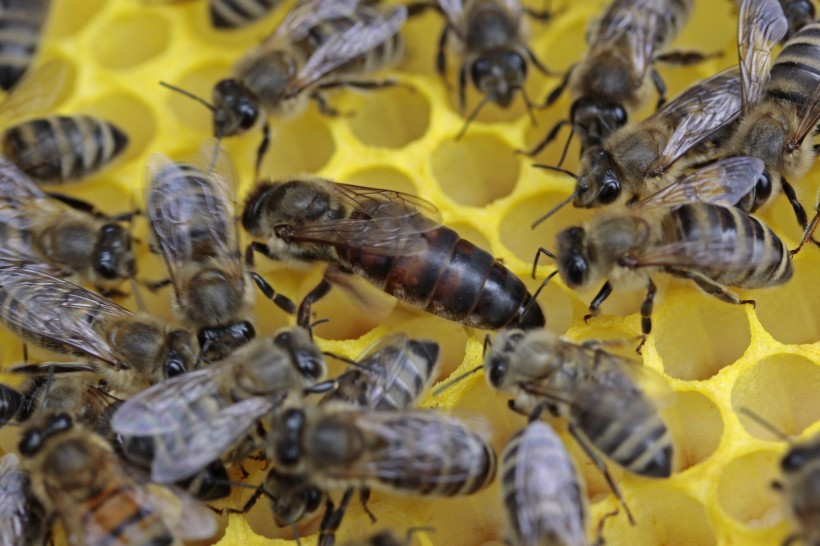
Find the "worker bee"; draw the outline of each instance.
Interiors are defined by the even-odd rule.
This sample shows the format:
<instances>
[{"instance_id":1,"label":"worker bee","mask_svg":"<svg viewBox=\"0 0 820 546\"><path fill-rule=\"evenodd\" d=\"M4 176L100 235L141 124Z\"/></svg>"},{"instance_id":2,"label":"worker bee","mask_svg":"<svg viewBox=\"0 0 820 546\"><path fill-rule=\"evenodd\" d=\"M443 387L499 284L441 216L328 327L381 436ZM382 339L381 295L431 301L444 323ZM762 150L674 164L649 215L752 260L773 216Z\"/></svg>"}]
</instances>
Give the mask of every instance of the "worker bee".
<instances>
[{"instance_id":1,"label":"worker bee","mask_svg":"<svg viewBox=\"0 0 820 546\"><path fill-rule=\"evenodd\" d=\"M762 222L733 207L723 205L730 203L758 181L763 164L753 158L733 158L732 163L719 162L706 167L687 178L644 199L629 210L606 212L594 217L587 225L567 228L557 234L556 270L571 289L583 289L595 286L602 278L607 280L590 305L588 318L597 315L600 306L616 287L629 288L642 285L647 287L647 294L641 308L643 339L650 333L653 302L656 290L652 275L661 272L692 281L703 291L729 303L754 303L753 300L741 300L725 287L764 288L783 284L791 278L793 270L789 252L775 233ZM690 202L693 195L701 195L696 202Z\"/></svg>"},{"instance_id":2,"label":"worker bee","mask_svg":"<svg viewBox=\"0 0 820 546\"><path fill-rule=\"evenodd\" d=\"M654 85L660 97L659 104L663 102L666 90L663 80L652 65L656 61L674 62L687 64L703 60L703 55L691 52L657 53L673 40L690 16L694 0L613 0L599 21L594 22L587 35L591 45L585 58L569 69L560 85L547 96L546 105L552 105L568 87L573 100L569 120L559 122L529 154L536 155L556 137L561 127L568 125L580 136L582 152L588 148L601 145L608 136L627 123L628 119L649 102L650 88Z\"/></svg>"},{"instance_id":3,"label":"worker bee","mask_svg":"<svg viewBox=\"0 0 820 546\"><path fill-rule=\"evenodd\" d=\"M452 41L452 49L463 56L458 79L458 98L461 111L465 109L467 73L484 98L469 115L457 138L462 137L470 123L487 103L492 101L502 108L508 108L517 91L521 93L528 110L532 116L532 105L526 93L525 85L529 62L544 74L550 73L527 45L527 30L523 16L525 11L519 0L439 0L438 4L446 19L446 24L440 37L437 58L437 70L442 78L446 78L446 56L444 48L448 40ZM549 19L549 13L526 12L542 19Z\"/></svg>"},{"instance_id":4,"label":"worker bee","mask_svg":"<svg viewBox=\"0 0 820 546\"><path fill-rule=\"evenodd\" d=\"M233 30L245 27L261 19L281 4L281 0L209 0L208 7L212 26L217 29L224 30Z\"/></svg>"},{"instance_id":5,"label":"worker bee","mask_svg":"<svg viewBox=\"0 0 820 546\"><path fill-rule=\"evenodd\" d=\"M54 116L26 121L6 129L0 139L3 154L29 176L41 183L48 184L61 184L88 178L110 164L124 151L128 144L128 137L119 127L108 121L88 115Z\"/></svg>"},{"instance_id":6,"label":"worker bee","mask_svg":"<svg viewBox=\"0 0 820 546\"><path fill-rule=\"evenodd\" d=\"M133 393L169 377L183 373L190 369L195 361L192 336L189 331L169 326L148 315L137 315L122 307L81 287L33 269L8 266L0 268L0 321L10 330L25 340L50 351L88 358L87 362L28 367L30 372L41 373L89 372L99 374L116 392Z\"/></svg>"},{"instance_id":7,"label":"worker bee","mask_svg":"<svg viewBox=\"0 0 820 546\"><path fill-rule=\"evenodd\" d=\"M775 482L774 486L777 490L781 491L786 499L787 509L797 528L796 532L786 539L783 544L791 544L801 540L808 544L814 545L820 542L820 487L818 487L818 477L820 477L820 437L816 436L810 440L792 445L779 463L784 476L781 482Z\"/></svg>"},{"instance_id":8,"label":"worker bee","mask_svg":"<svg viewBox=\"0 0 820 546\"><path fill-rule=\"evenodd\" d=\"M782 190L790 202L800 226L806 227L807 216L789 181L801 178L809 169L816 155L813 142L806 138L813 133L820 118L820 79L813 68L820 58L820 42L815 37L820 27L820 23L809 23L787 41L769 70L769 56L759 54L760 42L768 39L776 43L786 33L786 24L779 4L771 0L771 11L780 11L781 23L775 27L764 27L768 34L761 33L748 42L740 44L740 53L750 61L741 65L743 70L743 115L737 129L723 149L724 155L741 155L757 157L764 161L766 170L759 183L736 204L745 212L753 212L766 204ZM741 14L750 9L748 0L741 5Z\"/></svg>"},{"instance_id":9,"label":"worker bee","mask_svg":"<svg viewBox=\"0 0 820 546\"><path fill-rule=\"evenodd\" d=\"M324 545L333 544L333 537L355 488L374 488L400 494L435 497L473 494L491 483L495 475L496 457L490 445L477 433L469 429L459 421L428 410L381 411L361 410L343 404L315 407L287 407L275 418L266 444L277 471L325 489L347 489L338 509L329 502L318 543Z\"/></svg>"},{"instance_id":10,"label":"worker bee","mask_svg":"<svg viewBox=\"0 0 820 546\"><path fill-rule=\"evenodd\" d=\"M91 204L72 197L46 194L24 173L5 157L0 156L0 238L3 242L0 257L4 262L24 264L58 276L76 275L81 282L90 284L106 296L120 294L117 288L125 279L133 278L136 268L130 233L120 222L131 219L133 212L109 217L98 211Z\"/></svg>"},{"instance_id":11,"label":"worker bee","mask_svg":"<svg viewBox=\"0 0 820 546\"><path fill-rule=\"evenodd\" d=\"M513 546L535 546L541 544L552 544L568 546L588 546L586 537L588 514L584 483L580 477L573 461L560 438L548 424L537 420L531 422L512 437L501 455L501 493L509 524L508 543Z\"/></svg>"},{"instance_id":12,"label":"worker bee","mask_svg":"<svg viewBox=\"0 0 820 546\"><path fill-rule=\"evenodd\" d=\"M254 300L254 292L242 264L235 224L231 192L232 180L226 157L217 144L216 153L224 167L206 172L193 165L174 162L157 153L149 160L146 209L155 241L165 261L175 293L174 306L177 318L185 324L197 328L201 353L208 359L217 360L226 356L230 351L254 337L255 332L251 310ZM270 299L290 314L296 309L290 300L278 294L257 274L252 273ZM204 147L213 153L212 142Z\"/></svg>"},{"instance_id":13,"label":"worker bee","mask_svg":"<svg viewBox=\"0 0 820 546\"><path fill-rule=\"evenodd\" d=\"M440 224L435 206L420 198L399 192L341 184L322 178L313 177L274 183L262 182L252 191L244 205L242 225L252 236L267 239L265 243L252 243L248 253L259 252L272 259L305 262L325 261L330 267L319 285L303 300L298 313L299 324L306 325L310 319L310 306L330 289L329 277L351 274L360 275L385 292L405 302L447 319L481 329L495 329L507 327L536 328L545 325L543 313L522 282L489 253L464 240L454 231Z\"/></svg>"},{"instance_id":14,"label":"worker bee","mask_svg":"<svg viewBox=\"0 0 820 546\"><path fill-rule=\"evenodd\" d=\"M29 477L22 469L17 455L13 453L6 453L0 460L0 545L9 546L35 544L45 544L47 531L44 519L44 510L42 506L31 494Z\"/></svg>"},{"instance_id":15,"label":"worker bee","mask_svg":"<svg viewBox=\"0 0 820 546\"><path fill-rule=\"evenodd\" d=\"M76 425L68 414L47 412L26 426L19 444L19 450L24 459L23 464L31 477L32 492L51 516L59 518L63 523L69 543L95 545L112 544L171 544L181 540L204 540L214 535L217 530L216 521L208 509L180 491L144 482L130 475L101 437Z\"/></svg>"},{"instance_id":16,"label":"worker bee","mask_svg":"<svg viewBox=\"0 0 820 546\"><path fill-rule=\"evenodd\" d=\"M228 452L244 439L261 418L270 415L290 393L298 397L303 390L323 392L333 384L319 384L326 374L326 365L322 354L305 331L297 328L279 330L273 337L257 338L238 348L225 359L205 368L167 380L137 394L126 401L112 416L112 429L124 437L152 437L154 446L154 455L151 464L151 476L154 481L168 483L186 479Z\"/></svg>"},{"instance_id":17,"label":"worker bee","mask_svg":"<svg viewBox=\"0 0 820 546\"><path fill-rule=\"evenodd\" d=\"M51 0L5 0L0 7L0 88L7 91L13 88L22 78L32 63L40 42L41 33L48 14Z\"/></svg>"}]
</instances>

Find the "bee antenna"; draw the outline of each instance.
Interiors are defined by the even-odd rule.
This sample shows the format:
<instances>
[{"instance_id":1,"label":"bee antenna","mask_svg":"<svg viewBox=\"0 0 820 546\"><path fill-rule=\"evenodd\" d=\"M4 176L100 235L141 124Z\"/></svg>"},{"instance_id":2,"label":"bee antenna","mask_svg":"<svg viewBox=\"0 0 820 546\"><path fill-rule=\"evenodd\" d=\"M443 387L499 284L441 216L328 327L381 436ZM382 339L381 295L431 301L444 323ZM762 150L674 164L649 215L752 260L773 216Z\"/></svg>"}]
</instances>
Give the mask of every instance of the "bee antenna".
<instances>
[{"instance_id":1,"label":"bee antenna","mask_svg":"<svg viewBox=\"0 0 820 546\"><path fill-rule=\"evenodd\" d=\"M757 413L747 407L744 406L739 408L738 412L748 417L761 426L782 440L791 443L792 439L781 430Z\"/></svg>"},{"instance_id":2,"label":"bee antenna","mask_svg":"<svg viewBox=\"0 0 820 546\"><path fill-rule=\"evenodd\" d=\"M552 252L543 247L539 247L534 259L531 275L532 279L536 279L536 271L541 255L545 255L551 259L556 260L556 255Z\"/></svg>"},{"instance_id":3,"label":"bee antenna","mask_svg":"<svg viewBox=\"0 0 820 546\"><path fill-rule=\"evenodd\" d=\"M332 352L327 351L323 351L322 354L326 356L330 357L345 363L353 367L374 373L378 373L377 370L369 366L362 364L357 361Z\"/></svg>"},{"instance_id":4,"label":"bee antenna","mask_svg":"<svg viewBox=\"0 0 820 546\"><path fill-rule=\"evenodd\" d=\"M432 392L433 397L437 397L443 392L464 379L483 369L483 364L482 364L466 372L447 382L443 385Z\"/></svg>"},{"instance_id":5,"label":"bee antenna","mask_svg":"<svg viewBox=\"0 0 820 546\"><path fill-rule=\"evenodd\" d=\"M582 193L583 189L579 186L576 190L565 199L559 203L549 211L534 221L531 225L531 229L534 229L564 207Z\"/></svg>"},{"instance_id":6,"label":"bee antenna","mask_svg":"<svg viewBox=\"0 0 820 546\"><path fill-rule=\"evenodd\" d=\"M562 165L565 159L568 152L568 149L570 145L575 132L575 124L571 124L570 132L564 146L560 159L558 163L558 168Z\"/></svg>"},{"instance_id":7,"label":"bee antenna","mask_svg":"<svg viewBox=\"0 0 820 546\"><path fill-rule=\"evenodd\" d=\"M202 104L212 111L216 111L215 107L204 99L196 95L191 92L163 81L160 81L159 84L165 87L190 98Z\"/></svg>"},{"instance_id":8,"label":"bee antenna","mask_svg":"<svg viewBox=\"0 0 820 546\"><path fill-rule=\"evenodd\" d=\"M524 100L527 111L533 125L534 126L538 126L537 121L535 117L533 109L533 105L530 99L524 86L521 86L519 89L521 93Z\"/></svg>"},{"instance_id":9,"label":"bee antenna","mask_svg":"<svg viewBox=\"0 0 820 546\"><path fill-rule=\"evenodd\" d=\"M469 126L475 119L480 112L487 103L494 98L494 94L490 94L483 97L476 107L472 110L466 119L464 124L459 132L455 137L455 141L459 141L466 133Z\"/></svg>"},{"instance_id":10,"label":"bee antenna","mask_svg":"<svg viewBox=\"0 0 820 546\"><path fill-rule=\"evenodd\" d=\"M330 322L330 318L323 318L325 319L320 319L315 321L312 323L308 324L306 329L312 342L314 337L313 335L313 331L316 326L326 323Z\"/></svg>"},{"instance_id":11,"label":"bee antenna","mask_svg":"<svg viewBox=\"0 0 820 546\"><path fill-rule=\"evenodd\" d=\"M531 309L536 303L537 299L541 292L555 275L559 272L555 270L543 281L524 308L520 316L520 320L522 320L527 316Z\"/></svg>"},{"instance_id":12,"label":"bee antenna","mask_svg":"<svg viewBox=\"0 0 820 546\"><path fill-rule=\"evenodd\" d=\"M484 339L482 356L485 356L487 352L488 348L492 348L492 342L490 337L490 333L486 334Z\"/></svg>"},{"instance_id":13,"label":"bee antenna","mask_svg":"<svg viewBox=\"0 0 820 546\"><path fill-rule=\"evenodd\" d=\"M579 179L579 176L571 171L570 171L559 166L547 165L549 164L534 163L531 167L539 168L552 171L557 172L568 175L577 180Z\"/></svg>"}]
</instances>

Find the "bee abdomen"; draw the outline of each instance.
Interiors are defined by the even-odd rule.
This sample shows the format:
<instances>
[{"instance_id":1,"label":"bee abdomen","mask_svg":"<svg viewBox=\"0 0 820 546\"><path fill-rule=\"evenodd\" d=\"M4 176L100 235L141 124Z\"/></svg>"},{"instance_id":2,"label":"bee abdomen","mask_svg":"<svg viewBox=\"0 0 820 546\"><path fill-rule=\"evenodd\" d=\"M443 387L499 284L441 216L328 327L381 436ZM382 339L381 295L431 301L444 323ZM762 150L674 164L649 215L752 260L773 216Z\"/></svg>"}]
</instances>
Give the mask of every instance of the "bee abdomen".
<instances>
[{"instance_id":1,"label":"bee abdomen","mask_svg":"<svg viewBox=\"0 0 820 546\"><path fill-rule=\"evenodd\" d=\"M43 22L43 18L36 8L31 10L23 10L4 7L5 14L0 17L0 87L7 91L16 85L31 64L38 45Z\"/></svg>"},{"instance_id":2,"label":"bee abdomen","mask_svg":"<svg viewBox=\"0 0 820 546\"><path fill-rule=\"evenodd\" d=\"M88 523L89 528L98 528L105 531L105 535L97 537L95 541L91 542L90 546L104 546L112 541L127 544L144 544L154 546L166 546L172 544L174 540L160 518L155 512L135 503L132 495L127 494L128 485L104 490L95 497L87 500L90 510L85 514L86 518L95 520L95 524Z\"/></svg>"},{"instance_id":3,"label":"bee abdomen","mask_svg":"<svg viewBox=\"0 0 820 546\"><path fill-rule=\"evenodd\" d=\"M45 183L62 183L78 180L94 174L112 161L124 150L128 143L128 137L122 130L107 121L90 116L56 116L28 121L10 128L3 135L3 153L22 170L33 178Z\"/></svg>"},{"instance_id":4,"label":"bee abdomen","mask_svg":"<svg viewBox=\"0 0 820 546\"><path fill-rule=\"evenodd\" d=\"M813 23L804 27L789 40L781 51L771 69L769 82L766 89L766 97L783 100L799 105L805 105L812 100L814 90L820 82L820 23Z\"/></svg>"},{"instance_id":5,"label":"bee abdomen","mask_svg":"<svg viewBox=\"0 0 820 546\"><path fill-rule=\"evenodd\" d=\"M221 29L234 29L246 26L260 19L277 6L281 2L278 0L210 0L209 4L209 8L212 25L216 28Z\"/></svg>"}]
</instances>

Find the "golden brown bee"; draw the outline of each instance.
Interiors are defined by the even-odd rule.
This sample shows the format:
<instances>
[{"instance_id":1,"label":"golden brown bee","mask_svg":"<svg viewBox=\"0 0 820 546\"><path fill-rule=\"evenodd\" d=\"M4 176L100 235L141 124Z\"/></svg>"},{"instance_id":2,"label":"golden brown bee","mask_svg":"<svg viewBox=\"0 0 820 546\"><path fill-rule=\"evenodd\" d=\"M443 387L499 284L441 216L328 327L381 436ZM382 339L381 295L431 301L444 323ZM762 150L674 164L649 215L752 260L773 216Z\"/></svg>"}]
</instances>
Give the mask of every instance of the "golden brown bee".
<instances>
[{"instance_id":1,"label":"golden brown bee","mask_svg":"<svg viewBox=\"0 0 820 546\"><path fill-rule=\"evenodd\" d=\"M76 425L67 413L45 413L25 427L19 446L25 468L31 477L31 488L34 495L46 508L47 512L62 521L70 543L98 546L106 545L180 544L182 540L205 540L217 532L216 521L208 509L180 491L143 482L128 474L108 445L101 437Z\"/></svg>"},{"instance_id":2,"label":"golden brown bee","mask_svg":"<svg viewBox=\"0 0 820 546\"><path fill-rule=\"evenodd\" d=\"M206 172L194 165L174 162L157 153L149 161L146 195L146 209L155 242L165 261L175 293L174 306L176 317L184 324L197 329L202 355L211 360L218 360L255 336L252 312L254 293L250 279L243 266L236 232L231 188L232 182L227 158L217 146L216 151L225 168ZM278 294L256 274L252 272L267 296L285 310L292 313L296 308L290 300ZM204 146L209 155L214 153L214 143Z\"/></svg>"},{"instance_id":3,"label":"golden brown bee","mask_svg":"<svg viewBox=\"0 0 820 546\"><path fill-rule=\"evenodd\" d=\"M14 87L27 71L33 60L40 42L41 32L47 17L51 2L50 0L5 0L0 8L0 88L7 91Z\"/></svg>"},{"instance_id":4,"label":"golden brown bee","mask_svg":"<svg viewBox=\"0 0 820 546\"><path fill-rule=\"evenodd\" d=\"M40 269L56 276L76 276L80 282L91 284L104 295L115 295L119 293L117 287L126 279L133 278L136 268L130 232L120 223L133 217L132 213L109 217L96 210L91 204L72 197L46 194L25 174L6 158L0 156L0 239L2 243L0 258L3 262L24 264L28 267Z\"/></svg>"},{"instance_id":5,"label":"golden brown bee","mask_svg":"<svg viewBox=\"0 0 820 546\"><path fill-rule=\"evenodd\" d=\"M189 478L230 451L248 435L259 420L271 414L288 395L301 396L303 390L311 392L324 392L334 384L319 384L326 374L326 365L322 354L305 331L298 328L281 329L272 337L257 338L238 348L225 359L210 366L167 380L137 394L123 403L113 416L112 429L124 437L149 437L153 439L154 451L151 467L152 480L162 483L170 483Z\"/></svg>"},{"instance_id":6,"label":"golden brown bee","mask_svg":"<svg viewBox=\"0 0 820 546\"><path fill-rule=\"evenodd\" d=\"M763 165L751 158L731 158L731 163L717 162L643 200L631 209L604 212L596 216L584 227L570 227L558 233L556 260L558 271L566 284L573 289L585 289L607 280L590 305L588 318L597 314L601 304L616 287L629 288L645 286L648 292L641 308L643 339L651 332L651 316L656 287L652 279L654 273L665 273L692 281L703 291L729 303L755 303L751 300L741 300L725 288L765 288L783 284L791 278L793 270L789 252L775 233L762 222L733 207L717 205L732 201L759 178L755 175ZM723 191L712 200L707 196Z\"/></svg>"},{"instance_id":7,"label":"golden brown bee","mask_svg":"<svg viewBox=\"0 0 820 546\"><path fill-rule=\"evenodd\" d=\"M44 519L44 510L41 504L32 496L29 476L21 467L19 457L13 453L6 453L0 460L0 544L6 546L44 544L48 533Z\"/></svg>"},{"instance_id":8,"label":"golden brown bee","mask_svg":"<svg viewBox=\"0 0 820 546\"><path fill-rule=\"evenodd\" d=\"M512 546L536 546L541 545L586 546L590 543L586 539L588 515L585 487L573 461L560 438L548 424L537 420L531 422L512 437L501 455L500 475L502 500L509 521L507 541Z\"/></svg>"},{"instance_id":9,"label":"golden brown bee","mask_svg":"<svg viewBox=\"0 0 820 546\"><path fill-rule=\"evenodd\" d=\"M820 437L816 436L810 440L792 445L781 461L780 465L783 475L782 481L775 483L775 488L783 493L789 514L794 522L797 530L784 541L784 545L802 542L808 545L815 545L820 543L820 484Z\"/></svg>"},{"instance_id":10,"label":"golden brown bee","mask_svg":"<svg viewBox=\"0 0 820 546\"><path fill-rule=\"evenodd\" d=\"M281 4L281 0L209 0L208 5L212 26L217 29L232 30L243 28L261 19Z\"/></svg>"},{"instance_id":11,"label":"golden brown bee","mask_svg":"<svg viewBox=\"0 0 820 546\"><path fill-rule=\"evenodd\" d=\"M6 129L0 138L3 154L23 171L37 181L46 184L61 184L85 179L101 170L112 162L124 151L128 144L128 136L117 126L103 119L85 115L69 116L52 116L45 118L29 120Z\"/></svg>"},{"instance_id":12,"label":"golden brown bee","mask_svg":"<svg viewBox=\"0 0 820 546\"><path fill-rule=\"evenodd\" d=\"M524 86L530 61L542 73L549 73L527 45L527 30L523 16L527 14L543 19L548 19L550 14L525 11L519 0L438 0L439 7L446 17L446 24L440 38L437 56L437 70L442 78L446 78L446 55L444 49L450 39L452 49L463 57L458 79L458 95L461 112L465 109L467 74L484 97L469 116L457 139L464 135L469 124L478 114L483 106L491 101L503 108L507 108L517 92L521 93L531 114L532 107Z\"/></svg>"},{"instance_id":13,"label":"golden brown bee","mask_svg":"<svg viewBox=\"0 0 820 546\"><path fill-rule=\"evenodd\" d=\"M569 120L559 122L529 154L536 155L556 137L561 127L568 124L580 138L582 152L592 146L599 145L648 103L653 85L660 96L659 103L664 102L666 87L652 64L657 61L681 64L691 64L704 59L704 55L693 52L679 52L657 53L674 39L689 17L694 4L693 0L612 0L601 18L592 24L587 34L590 45L587 55L567 72L562 82L547 98L546 105L552 105L568 86L573 101Z\"/></svg>"},{"instance_id":14,"label":"golden brown bee","mask_svg":"<svg viewBox=\"0 0 820 546\"><path fill-rule=\"evenodd\" d=\"M184 329L174 328L148 315L137 315L96 294L76 285L33 269L5 265L0 270L0 321L10 330L25 340L48 350L64 354L84 357L89 361L73 364L49 364L45 366L30 366L17 370L39 373L89 372L99 374L115 392L133 393L169 377L183 373L192 368L195 359L192 334Z\"/></svg>"},{"instance_id":15,"label":"golden brown bee","mask_svg":"<svg viewBox=\"0 0 820 546\"><path fill-rule=\"evenodd\" d=\"M323 280L303 301L298 314L299 325L307 325L310 319L310 305L330 290L329 277L350 274L360 275L385 292L405 302L444 318L482 329L496 329L508 327L535 328L545 325L543 313L522 282L489 253L464 240L454 231L440 224L435 206L420 198L399 192L341 184L315 177L272 183L261 183L249 194L242 216L243 227L254 237L267 238L265 243L252 243L248 252L259 252L274 260L305 262L325 262L331 265Z\"/></svg>"}]
</instances>

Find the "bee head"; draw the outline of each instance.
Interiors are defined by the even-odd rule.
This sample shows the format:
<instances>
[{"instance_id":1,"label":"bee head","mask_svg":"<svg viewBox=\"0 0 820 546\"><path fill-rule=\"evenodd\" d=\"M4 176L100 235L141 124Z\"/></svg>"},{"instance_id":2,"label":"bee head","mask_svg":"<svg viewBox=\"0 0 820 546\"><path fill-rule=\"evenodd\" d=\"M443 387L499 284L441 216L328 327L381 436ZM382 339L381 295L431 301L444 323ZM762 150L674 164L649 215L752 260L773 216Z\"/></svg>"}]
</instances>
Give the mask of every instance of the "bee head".
<instances>
[{"instance_id":1,"label":"bee head","mask_svg":"<svg viewBox=\"0 0 820 546\"><path fill-rule=\"evenodd\" d=\"M780 463L783 474L791 474L796 473L804 469L808 465L816 465L820 460L820 444L816 443L811 444L797 445L791 448L783 458Z\"/></svg>"},{"instance_id":2,"label":"bee head","mask_svg":"<svg viewBox=\"0 0 820 546\"><path fill-rule=\"evenodd\" d=\"M750 213L756 210L761 206L766 203L771 195L773 187L771 177L767 170L764 170L756 182L754 190L754 201Z\"/></svg>"},{"instance_id":3,"label":"bee head","mask_svg":"<svg viewBox=\"0 0 820 546\"><path fill-rule=\"evenodd\" d=\"M582 96L571 105L570 120L580 135L583 142L589 145L599 145L609 135L627 123L628 118L626 110L620 104L608 101L597 100L588 96Z\"/></svg>"},{"instance_id":4,"label":"bee head","mask_svg":"<svg viewBox=\"0 0 820 546\"><path fill-rule=\"evenodd\" d=\"M622 176L619 168L610 153L600 146L594 146L589 148L583 153L581 163L581 173L578 179L579 192L574 203L576 207L587 208L613 203L620 197L622 188L621 183Z\"/></svg>"},{"instance_id":5,"label":"bee head","mask_svg":"<svg viewBox=\"0 0 820 546\"><path fill-rule=\"evenodd\" d=\"M485 359L484 366L485 375L491 386L497 389L502 389L508 374L510 357L526 334L521 330L509 330L497 336L493 345Z\"/></svg>"},{"instance_id":6,"label":"bee head","mask_svg":"<svg viewBox=\"0 0 820 546\"><path fill-rule=\"evenodd\" d=\"M327 372L325 361L321 352L311 340L304 330L296 328L282 330L276 334L273 341L276 346L284 350L290 355L291 363L304 379L306 384L311 385L321 380Z\"/></svg>"},{"instance_id":7,"label":"bee head","mask_svg":"<svg viewBox=\"0 0 820 546\"><path fill-rule=\"evenodd\" d=\"M193 368L196 360L192 348L192 335L187 329L178 329L171 332L168 336L168 349L166 354L163 368L164 376L168 378L174 377L185 373Z\"/></svg>"},{"instance_id":8,"label":"bee head","mask_svg":"<svg viewBox=\"0 0 820 546\"><path fill-rule=\"evenodd\" d=\"M240 134L252 128L256 123L259 117L258 100L245 86L235 79L225 79L218 82L214 88L213 93L214 112L213 116L214 134L218 138Z\"/></svg>"},{"instance_id":9,"label":"bee head","mask_svg":"<svg viewBox=\"0 0 820 546\"><path fill-rule=\"evenodd\" d=\"M18 445L21 456L28 457L34 456L41 449L43 444L48 438L69 430L73 427L73 422L70 416L65 413L57 413L49 416L42 426L29 428L24 434Z\"/></svg>"},{"instance_id":10,"label":"bee head","mask_svg":"<svg viewBox=\"0 0 820 546\"><path fill-rule=\"evenodd\" d=\"M494 102L501 107L507 107L512 102L515 92L521 88L526 80L527 70L527 64L525 58L516 50L497 50L475 60L470 69L470 75L475 86L484 94L492 97Z\"/></svg>"},{"instance_id":11,"label":"bee head","mask_svg":"<svg viewBox=\"0 0 820 546\"><path fill-rule=\"evenodd\" d=\"M320 490L307 484L301 476L293 476L277 472L275 468L269 472L265 482L265 487L269 494L272 510L277 526L284 527L299 521L317 511L322 503L324 496Z\"/></svg>"},{"instance_id":12,"label":"bee head","mask_svg":"<svg viewBox=\"0 0 820 546\"><path fill-rule=\"evenodd\" d=\"M589 280L589 257L587 256L586 233L582 227L570 227L560 232L557 237L557 265L560 276L569 287L574 289L584 286Z\"/></svg>"},{"instance_id":13,"label":"bee head","mask_svg":"<svg viewBox=\"0 0 820 546\"><path fill-rule=\"evenodd\" d=\"M123 226L115 222L111 222L104 225L101 230L94 251L94 270L102 279L113 280L133 277L136 272L136 263L132 249L130 233Z\"/></svg>"}]
</instances>

